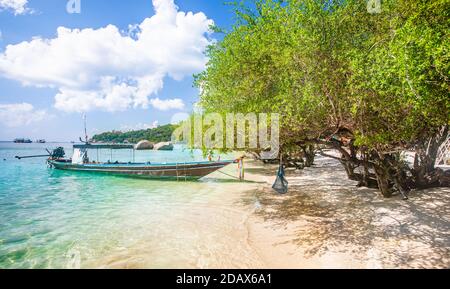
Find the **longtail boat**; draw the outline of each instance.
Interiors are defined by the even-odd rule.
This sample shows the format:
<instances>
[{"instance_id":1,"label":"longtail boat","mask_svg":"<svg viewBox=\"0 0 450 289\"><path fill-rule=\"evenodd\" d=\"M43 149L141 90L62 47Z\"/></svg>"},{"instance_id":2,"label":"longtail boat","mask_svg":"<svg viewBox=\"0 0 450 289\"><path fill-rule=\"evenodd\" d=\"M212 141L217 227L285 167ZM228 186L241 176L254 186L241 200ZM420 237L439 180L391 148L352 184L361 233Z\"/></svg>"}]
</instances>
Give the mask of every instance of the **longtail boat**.
<instances>
[{"instance_id":1,"label":"longtail boat","mask_svg":"<svg viewBox=\"0 0 450 289\"><path fill-rule=\"evenodd\" d=\"M134 146L129 144L87 144L73 145L73 155L71 159L65 158L65 153L63 148L58 148L52 152L48 151L48 155L17 157L19 159L48 156L47 162L50 168L61 170L109 174L154 179L196 180L206 176L225 167L226 166L238 162L234 160L226 161L167 163L160 163L114 162L109 161L104 164L98 161L91 161L88 156L88 150L100 150L104 149L113 150L122 150L127 149L133 151L133 160L134 158Z\"/></svg>"}]
</instances>

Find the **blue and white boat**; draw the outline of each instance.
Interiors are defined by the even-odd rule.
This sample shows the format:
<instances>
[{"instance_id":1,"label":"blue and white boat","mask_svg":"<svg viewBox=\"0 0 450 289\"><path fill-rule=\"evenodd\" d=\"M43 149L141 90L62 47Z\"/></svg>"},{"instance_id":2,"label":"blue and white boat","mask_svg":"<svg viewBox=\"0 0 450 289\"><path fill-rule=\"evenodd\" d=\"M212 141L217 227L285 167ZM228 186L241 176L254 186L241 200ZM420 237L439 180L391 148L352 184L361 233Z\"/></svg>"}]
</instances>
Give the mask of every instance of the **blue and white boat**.
<instances>
[{"instance_id":1,"label":"blue and white boat","mask_svg":"<svg viewBox=\"0 0 450 289\"><path fill-rule=\"evenodd\" d=\"M61 148L49 154L48 165L56 170L74 171L120 175L153 179L169 179L186 180L199 179L225 167L226 166L237 162L233 161L189 162L177 163L163 163L111 162L102 163L97 161L90 160L88 156L88 151L97 150L132 150L134 155L134 146L130 144L82 144L73 146L74 152L71 159L64 158L64 153Z\"/></svg>"}]
</instances>

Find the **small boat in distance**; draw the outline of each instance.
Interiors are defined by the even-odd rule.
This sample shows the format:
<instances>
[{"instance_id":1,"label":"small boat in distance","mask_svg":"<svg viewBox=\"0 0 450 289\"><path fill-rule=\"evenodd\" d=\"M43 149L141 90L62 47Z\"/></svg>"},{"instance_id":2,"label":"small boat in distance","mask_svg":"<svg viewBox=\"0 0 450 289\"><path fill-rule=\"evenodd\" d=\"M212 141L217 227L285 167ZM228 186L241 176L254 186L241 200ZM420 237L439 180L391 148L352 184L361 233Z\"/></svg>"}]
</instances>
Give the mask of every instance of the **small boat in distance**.
<instances>
[{"instance_id":1,"label":"small boat in distance","mask_svg":"<svg viewBox=\"0 0 450 289\"><path fill-rule=\"evenodd\" d=\"M19 138L17 139L16 140L15 138L14 143L23 144L29 144L33 142L29 139Z\"/></svg>"},{"instance_id":2,"label":"small boat in distance","mask_svg":"<svg viewBox=\"0 0 450 289\"><path fill-rule=\"evenodd\" d=\"M39 139L41 140L37 140L36 143L43 144L47 143L46 142L46 140L44 139Z\"/></svg>"}]
</instances>

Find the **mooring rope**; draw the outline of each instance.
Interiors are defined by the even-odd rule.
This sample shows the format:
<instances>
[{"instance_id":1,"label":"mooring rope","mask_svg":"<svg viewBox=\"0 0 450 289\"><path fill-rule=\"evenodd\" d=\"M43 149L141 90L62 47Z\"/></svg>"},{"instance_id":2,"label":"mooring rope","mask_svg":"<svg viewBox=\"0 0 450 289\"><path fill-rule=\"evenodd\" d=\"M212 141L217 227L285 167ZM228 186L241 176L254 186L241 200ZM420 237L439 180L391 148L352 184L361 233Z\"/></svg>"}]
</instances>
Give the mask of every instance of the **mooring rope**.
<instances>
[{"instance_id":1,"label":"mooring rope","mask_svg":"<svg viewBox=\"0 0 450 289\"><path fill-rule=\"evenodd\" d=\"M238 169L240 176L238 177L234 177L236 176L231 175L220 170L217 171L222 174L232 178L240 181L244 181L244 173L245 175L244 163L243 159L240 159L238 163Z\"/></svg>"},{"instance_id":2,"label":"mooring rope","mask_svg":"<svg viewBox=\"0 0 450 289\"><path fill-rule=\"evenodd\" d=\"M242 180L239 178L226 173L219 170L220 171L216 171L230 177L237 180Z\"/></svg>"}]
</instances>

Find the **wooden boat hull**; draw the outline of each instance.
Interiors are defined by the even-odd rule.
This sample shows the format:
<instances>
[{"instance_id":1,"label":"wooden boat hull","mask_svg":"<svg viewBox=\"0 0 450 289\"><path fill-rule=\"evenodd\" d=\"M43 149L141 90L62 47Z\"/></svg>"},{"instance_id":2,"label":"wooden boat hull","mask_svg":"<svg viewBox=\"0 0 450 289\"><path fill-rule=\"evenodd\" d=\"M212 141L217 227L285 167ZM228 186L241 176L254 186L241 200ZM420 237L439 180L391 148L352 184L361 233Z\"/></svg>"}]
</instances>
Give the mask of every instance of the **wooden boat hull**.
<instances>
[{"instance_id":1,"label":"wooden boat hull","mask_svg":"<svg viewBox=\"0 0 450 289\"><path fill-rule=\"evenodd\" d=\"M79 165L71 163L67 161L61 161L49 160L49 165L54 168L59 170L84 172L108 174L127 176L134 177L154 179L177 179L181 180L186 179L199 179L219 170L228 165L233 163L233 161L215 162L168 164L86 164Z\"/></svg>"}]
</instances>

